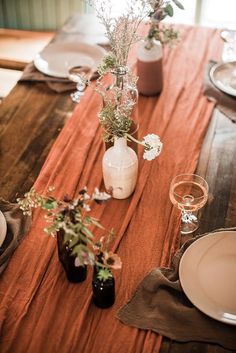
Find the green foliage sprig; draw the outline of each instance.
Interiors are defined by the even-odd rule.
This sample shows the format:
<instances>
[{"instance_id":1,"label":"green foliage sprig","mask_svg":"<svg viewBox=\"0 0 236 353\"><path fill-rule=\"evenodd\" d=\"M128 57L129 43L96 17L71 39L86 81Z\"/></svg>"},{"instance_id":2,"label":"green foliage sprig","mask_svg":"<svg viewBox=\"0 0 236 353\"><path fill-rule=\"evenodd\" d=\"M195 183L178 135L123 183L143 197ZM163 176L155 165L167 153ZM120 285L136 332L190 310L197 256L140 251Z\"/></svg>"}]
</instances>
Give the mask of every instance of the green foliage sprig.
<instances>
[{"instance_id":1,"label":"green foliage sprig","mask_svg":"<svg viewBox=\"0 0 236 353\"><path fill-rule=\"evenodd\" d=\"M172 5L176 5L180 9L184 10L183 5L177 0L156 0L154 3L150 4L152 8L151 12L149 14L150 22L150 26L148 34L146 38L147 42L146 49L150 49L153 45L152 39L157 40L163 44L169 44L170 46L174 44L179 37L179 32L171 26L161 26L160 28L160 23L167 17L173 17L174 13L174 9Z\"/></svg>"}]
</instances>

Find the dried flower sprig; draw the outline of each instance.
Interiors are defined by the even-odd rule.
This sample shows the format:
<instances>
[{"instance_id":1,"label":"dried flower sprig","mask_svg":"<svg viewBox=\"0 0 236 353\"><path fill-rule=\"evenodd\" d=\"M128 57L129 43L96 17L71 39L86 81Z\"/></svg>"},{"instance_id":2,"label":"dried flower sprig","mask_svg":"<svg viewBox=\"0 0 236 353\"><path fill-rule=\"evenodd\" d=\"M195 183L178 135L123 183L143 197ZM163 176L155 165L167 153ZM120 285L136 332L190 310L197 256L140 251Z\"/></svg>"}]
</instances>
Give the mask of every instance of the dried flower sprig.
<instances>
[{"instance_id":1,"label":"dried flower sprig","mask_svg":"<svg viewBox=\"0 0 236 353\"><path fill-rule=\"evenodd\" d=\"M138 28L145 17L147 17L150 12L152 7L150 5L154 6L154 0L144 1L146 0L131 0L127 1L125 6L124 11L119 17L112 15L112 2L109 0L90 0L89 3L94 7L96 14L98 18L105 28L107 38L108 38L112 53L115 60L115 66L126 66L128 58L129 51L132 45L140 39L138 32Z\"/></svg>"}]
</instances>

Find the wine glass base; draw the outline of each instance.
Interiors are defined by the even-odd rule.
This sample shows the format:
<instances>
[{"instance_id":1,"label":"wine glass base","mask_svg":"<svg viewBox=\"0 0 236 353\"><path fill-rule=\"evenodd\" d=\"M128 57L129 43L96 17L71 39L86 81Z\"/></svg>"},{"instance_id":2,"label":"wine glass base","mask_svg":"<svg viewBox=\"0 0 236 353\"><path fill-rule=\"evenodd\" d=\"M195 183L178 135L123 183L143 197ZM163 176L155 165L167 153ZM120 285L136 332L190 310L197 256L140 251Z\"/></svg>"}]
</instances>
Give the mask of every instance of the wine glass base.
<instances>
[{"instance_id":1,"label":"wine glass base","mask_svg":"<svg viewBox=\"0 0 236 353\"><path fill-rule=\"evenodd\" d=\"M186 222L181 222L181 226L180 230L181 234L188 234L192 233L196 230L198 229L199 225L198 221L194 221L196 222L192 222L184 223Z\"/></svg>"},{"instance_id":2,"label":"wine glass base","mask_svg":"<svg viewBox=\"0 0 236 353\"><path fill-rule=\"evenodd\" d=\"M78 103L79 103L81 98L84 94L83 92L77 91L72 93L70 94L72 95L70 95L73 102Z\"/></svg>"}]
</instances>

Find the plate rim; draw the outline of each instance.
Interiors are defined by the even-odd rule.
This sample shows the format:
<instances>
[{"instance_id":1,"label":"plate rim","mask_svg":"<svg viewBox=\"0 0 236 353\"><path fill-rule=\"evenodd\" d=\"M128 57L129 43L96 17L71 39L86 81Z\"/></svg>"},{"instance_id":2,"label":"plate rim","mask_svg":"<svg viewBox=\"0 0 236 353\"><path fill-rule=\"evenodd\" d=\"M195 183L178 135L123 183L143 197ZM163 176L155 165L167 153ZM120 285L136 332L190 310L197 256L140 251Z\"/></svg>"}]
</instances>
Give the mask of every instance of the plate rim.
<instances>
[{"instance_id":1,"label":"plate rim","mask_svg":"<svg viewBox=\"0 0 236 353\"><path fill-rule=\"evenodd\" d=\"M56 42L50 43L38 53L35 56L33 60L34 66L35 66L37 70L46 75L51 77L62 78L67 78L67 75L46 72L46 70L41 70L43 69L39 66L38 61L43 60L41 55L49 50L53 47L68 47L76 49L76 48L81 49L81 46L90 47L88 48L94 49L101 53L101 57L106 55L106 50L102 47L96 44L90 44L84 41L85 42L81 41L77 42Z\"/></svg>"},{"instance_id":2,"label":"plate rim","mask_svg":"<svg viewBox=\"0 0 236 353\"><path fill-rule=\"evenodd\" d=\"M5 239L7 234L7 224L6 219L2 211L0 209L0 217L3 221L4 226L3 226L4 228L3 235L0 236L0 248L4 242Z\"/></svg>"},{"instance_id":3,"label":"plate rim","mask_svg":"<svg viewBox=\"0 0 236 353\"><path fill-rule=\"evenodd\" d=\"M180 260L178 273L179 271L179 279L181 287L186 296L195 307L209 317L218 321L235 326L236 324L236 318L235 320L224 318L218 315L220 314L215 314L210 311L206 310L204 306L202 309L201 303L197 302L191 295L186 287L186 283L184 279L183 278L183 272L184 262L187 257L192 249L194 247L200 242L204 242L206 238L209 239L215 236L221 237L225 237L227 233L230 233L235 235L235 242L236 240L236 230L223 230L221 231L211 232L203 236L196 240L191 244L188 247L184 252ZM191 276L194 277L194 271Z\"/></svg>"},{"instance_id":4,"label":"plate rim","mask_svg":"<svg viewBox=\"0 0 236 353\"><path fill-rule=\"evenodd\" d=\"M226 87L223 88L222 86L217 83L217 80L215 80L214 75L215 72L219 67L224 66L231 64L235 64L236 67L236 61L232 61L230 62L223 62L214 64L211 68L209 72L209 74L211 81L215 86L217 88L221 91L230 95L231 96L236 97L236 89L233 89L232 87L233 92L229 89Z\"/></svg>"}]
</instances>

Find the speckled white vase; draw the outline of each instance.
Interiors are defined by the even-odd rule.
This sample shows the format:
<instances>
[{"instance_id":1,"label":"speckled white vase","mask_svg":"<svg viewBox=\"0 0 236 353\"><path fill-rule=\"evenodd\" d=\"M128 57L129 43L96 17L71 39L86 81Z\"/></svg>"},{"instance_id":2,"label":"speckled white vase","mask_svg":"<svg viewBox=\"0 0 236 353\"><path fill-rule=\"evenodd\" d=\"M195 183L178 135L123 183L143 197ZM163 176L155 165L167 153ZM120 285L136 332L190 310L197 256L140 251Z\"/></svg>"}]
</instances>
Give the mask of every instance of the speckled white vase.
<instances>
[{"instance_id":1,"label":"speckled white vase","mask_svg":"<svg viewBox=\"0 0 236 353\"><path fill-rule=\"evenodd\" d=\"M136 154L133 149L127 146L127 142L125 138L116 138L113 146L108 149L105 153L103 159L102 164L104 183L107 191L111 193L114 198L119 199L125 199L129 197L134 191L137 179L138 171L138 159Z\"/></svg>"}]
</instances>

